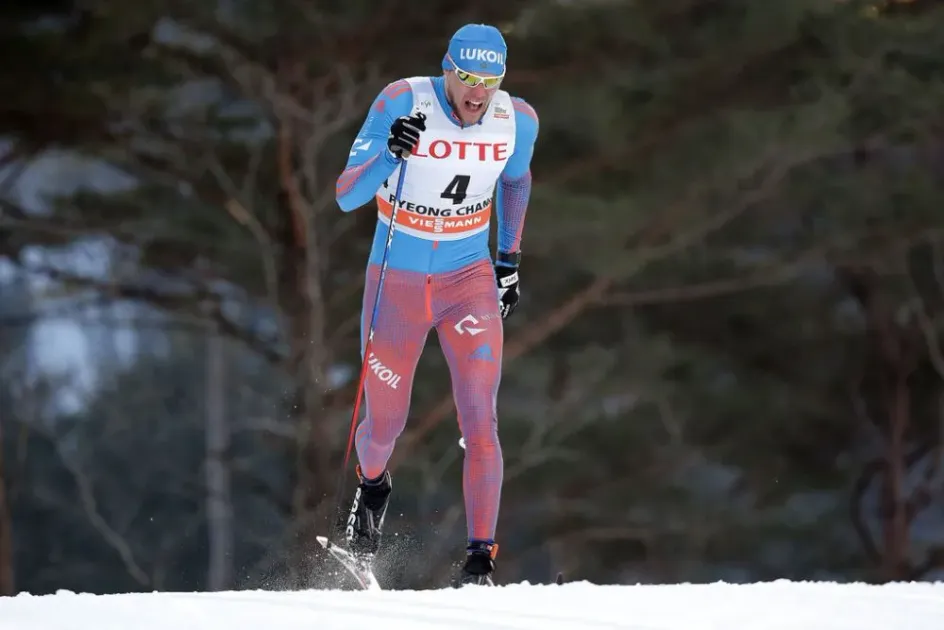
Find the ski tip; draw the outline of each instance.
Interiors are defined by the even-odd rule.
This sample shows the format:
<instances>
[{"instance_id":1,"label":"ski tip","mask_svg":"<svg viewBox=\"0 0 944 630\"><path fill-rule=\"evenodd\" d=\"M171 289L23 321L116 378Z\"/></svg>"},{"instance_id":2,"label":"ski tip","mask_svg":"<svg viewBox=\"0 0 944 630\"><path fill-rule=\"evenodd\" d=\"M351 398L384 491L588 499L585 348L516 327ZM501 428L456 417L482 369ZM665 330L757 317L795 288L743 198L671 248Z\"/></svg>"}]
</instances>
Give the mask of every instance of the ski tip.
<instances>
[{"instance_id":1,"label":"ski tip","mask_svg":"<svg viewBox=\"0 0 944 630\"><path fill-rule=\"evenodd\" d=\"M562 585L564 582L562 572L558 572L556 577L555 582L558 585Z\"/></svg>"},{"instance_id":2,"label":"ski tip","mask_svg":"<svg viewBox=\"0 0 944 630\"><path fill-rule=\"evenodd\" d=\"M325 549L329 548L331 544L327 537L323 536L317 536L316 539Z\"/></svg>"}]
</instances>

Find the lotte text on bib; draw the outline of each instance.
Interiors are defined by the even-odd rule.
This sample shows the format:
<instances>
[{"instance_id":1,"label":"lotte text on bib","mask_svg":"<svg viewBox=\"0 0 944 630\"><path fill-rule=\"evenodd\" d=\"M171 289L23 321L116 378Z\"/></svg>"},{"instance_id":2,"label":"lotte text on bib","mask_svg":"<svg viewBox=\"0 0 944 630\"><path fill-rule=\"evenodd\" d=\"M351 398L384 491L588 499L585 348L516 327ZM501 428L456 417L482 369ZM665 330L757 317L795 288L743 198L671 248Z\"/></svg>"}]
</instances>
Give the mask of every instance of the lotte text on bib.
<instances>
[{"instance_id":1,"label":"lotte text on bib","mask_svg":"<svg viewBox=\"0 0 944 630\"><path fill-rule=\"evenodd\" d=\"M509 93L500 90L496 92L484 114L482 124L462 128L455 124L442 109L429 78L419 77L408 79L413 92L414 110L426 114L426 130L422 133L416 150L406 161L406 172L396 220L396 230L427 240L458 240L488 230L492 210L496 182L515 148L515 117ZM401 164L391 175L376 196L380 221L389 225Z\"/></svg>"}]
</instances>

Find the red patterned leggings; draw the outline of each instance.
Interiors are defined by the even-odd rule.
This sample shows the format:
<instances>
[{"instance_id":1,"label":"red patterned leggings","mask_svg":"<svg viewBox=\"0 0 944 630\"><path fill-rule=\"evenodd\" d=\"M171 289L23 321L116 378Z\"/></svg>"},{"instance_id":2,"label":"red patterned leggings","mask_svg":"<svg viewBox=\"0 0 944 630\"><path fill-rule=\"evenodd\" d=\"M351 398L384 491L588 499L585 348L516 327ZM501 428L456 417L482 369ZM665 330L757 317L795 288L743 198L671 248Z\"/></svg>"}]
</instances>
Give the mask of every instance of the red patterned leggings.
<instances>
[{"instance_id":1,"label":"red patterned leggings","mask_svg":"<svg viewBox=\"0 0 944 630\"><path fill-rule=\"evenodd\" d=\"M408 417L414 373L430 330L435 328L449 367L460 430L465 442L463 486L469 540L493 540L497 522L503 473L503 460L497 432L496 398L501 374L503 327L498 308L497 288L493 268L487 259L451 272L431 275L388 268L384 281L365 386L366 419L357 428L356 447L362 472L366 478L378 478L385 470L396 440L404 429ZM366 341L379 275L379 265L368 267L362 313L362 344Z\"/></svg>"}]
</instances>

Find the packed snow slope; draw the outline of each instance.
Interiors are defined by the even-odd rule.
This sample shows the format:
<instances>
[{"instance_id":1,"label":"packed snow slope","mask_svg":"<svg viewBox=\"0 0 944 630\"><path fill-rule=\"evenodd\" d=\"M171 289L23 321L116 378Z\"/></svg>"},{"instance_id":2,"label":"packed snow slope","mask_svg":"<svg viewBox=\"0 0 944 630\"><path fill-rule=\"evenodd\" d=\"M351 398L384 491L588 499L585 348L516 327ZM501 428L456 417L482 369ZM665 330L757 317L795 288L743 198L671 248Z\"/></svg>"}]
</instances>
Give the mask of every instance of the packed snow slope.
<instances>
[{"instance_id":1,"label":"packed snow slope","mask_svg":"<svg viewBox=\"0 0 944 630\"><path fill-rule=\"evenodd\" d=\"M344 591L181 593L128 594L102 596L66 593L44 596L21 595L0 599L0 630L444 630L448 629L551 630L610 629L663 630L944 630L944 584L920 583L877 586L782 582L747 585L600 586L584 583L465 588L461 590L362 592Z\"/></svg>"}]
</instances>

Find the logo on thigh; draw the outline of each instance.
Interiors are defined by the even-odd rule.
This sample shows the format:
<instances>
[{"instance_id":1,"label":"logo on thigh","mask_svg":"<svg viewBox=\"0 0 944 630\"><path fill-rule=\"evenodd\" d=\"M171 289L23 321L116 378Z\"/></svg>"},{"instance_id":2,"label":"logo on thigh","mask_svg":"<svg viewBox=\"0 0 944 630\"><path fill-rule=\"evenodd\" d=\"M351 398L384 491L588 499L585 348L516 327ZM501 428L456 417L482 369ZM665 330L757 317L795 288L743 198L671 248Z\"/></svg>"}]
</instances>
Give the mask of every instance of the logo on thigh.
<instances>
[{"instance_id":1,"label":"logo on thigh","mask_svg":"<svg viewBox=\"0 0 944 630\"><path fill-rule=\"evenodd\" d=\"M493 362L496 360L490 345L488 343L484 343L476 348L469 356L469 361L480 361Z\"/></svg>"},{"instance_id":2,"label":"logo on thigh","mask_svg":"<svg viewBox=\"0 0 944 630\"><path fill-rule=\"evenodd\" d=\"M495 318L495 315L476 316L468 314L453 327L461 335L468 334L474 336L487 330L486 326L488 321Z\"/></svg>"},{"instance_id":3,"label":"logo on thigh","mask_svg":"<svg viewBox=\"0 0 944 630\"><path fill-rule=\"evenodd\" d=\"M368 360L368 365L377 378L393 389L396 390L402 377L382 363L372 351Z\"/></svg>"}]
</instances>

